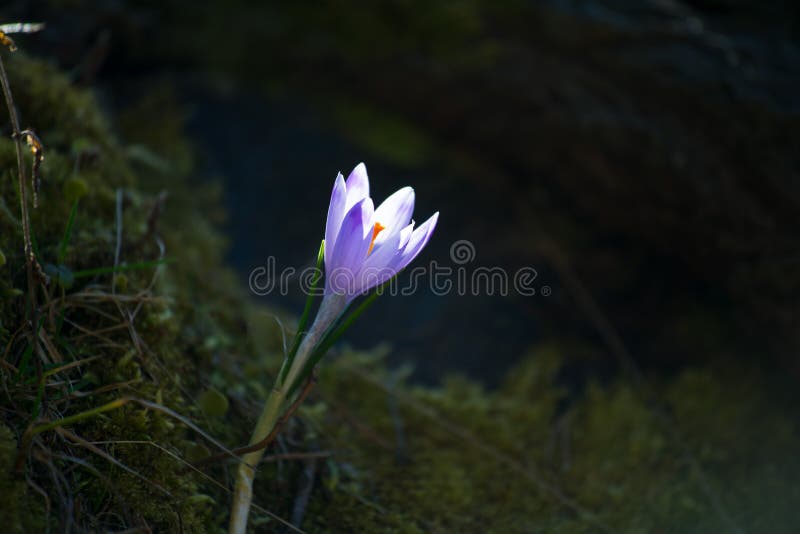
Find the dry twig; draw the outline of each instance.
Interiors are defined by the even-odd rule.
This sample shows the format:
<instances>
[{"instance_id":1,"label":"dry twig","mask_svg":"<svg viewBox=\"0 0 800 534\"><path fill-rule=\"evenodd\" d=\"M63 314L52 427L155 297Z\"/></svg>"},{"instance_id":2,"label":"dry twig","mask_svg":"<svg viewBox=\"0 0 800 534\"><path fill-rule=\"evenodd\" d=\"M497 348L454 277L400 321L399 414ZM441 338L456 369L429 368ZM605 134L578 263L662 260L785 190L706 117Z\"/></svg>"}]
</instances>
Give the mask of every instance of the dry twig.
<instances>
[{"instance_id":1,"label":"dry twig","mask_svg":"<svg viewBox=\"0 0 800 534\"><path fill-rule=\"evenodd\" d=\"M293 415L310 392L313 386L316 381L316 377L312 374L306 383L303 389L295 400L277 422L270 433L262 440L254 444L229 451L225 453L215 455L196 461L193 465L197 467L220 461L228 457L237 457L249 453L261 450L269 446L274 440L280 432L283 427Z\"/></svg>"}]
</instances>

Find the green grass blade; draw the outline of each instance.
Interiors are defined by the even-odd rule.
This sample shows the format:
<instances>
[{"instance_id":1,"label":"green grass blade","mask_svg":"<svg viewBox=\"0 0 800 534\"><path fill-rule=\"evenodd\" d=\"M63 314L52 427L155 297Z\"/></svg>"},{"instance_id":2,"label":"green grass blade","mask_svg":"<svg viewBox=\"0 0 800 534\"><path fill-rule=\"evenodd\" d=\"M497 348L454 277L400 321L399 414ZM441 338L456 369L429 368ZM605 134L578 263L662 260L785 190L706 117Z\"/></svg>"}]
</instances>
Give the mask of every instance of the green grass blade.
<instances>
[{"instance_id":1,"label":"green grass blade","mask_svg":"<svg viewBox=\"0 0 800 534\"><path fill-rule=\"evenodd\" d=\"M59 265L63 264L68 244L70 240L73 227L77 212L78 204L79 201L76 199L71 209L63 238L60 245L57 264Z\"/></svg>"}]
</instances>

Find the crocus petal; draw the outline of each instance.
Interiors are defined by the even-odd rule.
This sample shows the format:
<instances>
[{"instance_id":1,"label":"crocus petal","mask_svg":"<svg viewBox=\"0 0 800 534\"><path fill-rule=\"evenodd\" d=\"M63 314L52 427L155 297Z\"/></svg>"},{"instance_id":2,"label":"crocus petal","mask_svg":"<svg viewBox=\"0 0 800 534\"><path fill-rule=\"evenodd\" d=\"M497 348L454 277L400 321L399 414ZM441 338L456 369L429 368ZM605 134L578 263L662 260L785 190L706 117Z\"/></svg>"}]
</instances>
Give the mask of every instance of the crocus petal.
<instances>
[{"instance_id":1,"label":"crocus petal","mask_svg":"<svg viewBox=\"0 0 800 534\"><path fill-rule=\"evenodd\" d=\"M438 220L439 212L436 213L414 230L406 246L403 251L392 263L392 267L396 268L398 272L407 266L421 251L427 244L432 234Z\"/></svg>"},{"instance_id":2,"label":"crocus petal","mask_svg":"<svg viewBox=\"0 0 800 534\"><path fill-rule=\"evenodd\" d=\"M353 170L348 177L346 182L347 198L345 212L349 211L352 207L365 198L369 197L369 182L366 167L363 163L359 163Z\"/></svg>"},{"instance_id":3,"label":"crocus petal","mask_svg":"<svg viewBox=\"0 0 800 534\"><path fill-rule=\"evenodd\" d=\"M346 196L347 192L345 182L341 173L339 173L335 181L332 193L328 211L325 233L325 264L330 265L332 260L336 239L341 227L346 211Z\"/></svg>"},{"instance_id":4,"label":"crocus petal","mask_svg":"<svg viewBox=\"0 0 800 534\"><path fill-rule=\"evenodd\" d=\"M363 199L350 210L343 219L330 262L326 263L326 292L343 293L348 293L354 290L355 277L359 271L367 255L372 236L374 207L371 199L367 197Z\"/></svg>"},{"instance_id":5,"label":"crocus petal","mask_svg":"<svg viewBox=\"0 0 800 534\"><path fill-rule=\"evenodd\" d=\"M400 235L401 237L399 247L403 250L407 245L413 232L416 223L412 220L406 227L401 230Z\"/></svg>"},{"instance_id":6,"label":"crocus petal","mask_svg":"<svg viewBox=\"0 0 800 534\"><path fill-rule=\"evenodd\" d=\"M404 187L391 195L381 203L375 211L375 222L380 224L384 227L383 231L379 233L375 240L375 247L378 247L395 233L400 231L404 227L409 224L413 212L415 200L415 194L413 188L409 187Z\"/></svg>"},{"instance_id":7,"label":"crocus petal","mask_svg":"<svg viewBox=\"0 0 800 534\"><path fill-rule=\"evenodd\" d=\"M397 274L397 270L393 266L395 259L402 253L401 240L403 237L401 232L396 232L386 240L380 249L376 249L366 258L356 279L356 287L359 294L363 294L376 286L381 284Z\"/></svg>"}]
</instances>

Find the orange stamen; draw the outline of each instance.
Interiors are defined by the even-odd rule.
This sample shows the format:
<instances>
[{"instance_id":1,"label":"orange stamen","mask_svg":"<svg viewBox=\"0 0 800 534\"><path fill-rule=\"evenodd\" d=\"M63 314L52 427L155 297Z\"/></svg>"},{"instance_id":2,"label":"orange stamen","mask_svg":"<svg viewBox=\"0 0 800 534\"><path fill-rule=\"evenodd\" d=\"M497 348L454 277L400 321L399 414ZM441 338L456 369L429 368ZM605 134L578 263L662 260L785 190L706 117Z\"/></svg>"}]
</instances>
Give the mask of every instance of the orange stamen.
<instances>
[{"instance_id":1,"label":"orange stamen","mask_svg":"<svg viewBox=\"0 0 800 534\"><path fill-rule=\"evenodd\" d=\"M368 251L368 256L372 251L378 234L386 228L380 223L376 222L373 229L373 234L370 245Z\"/></svg>"}]
</instances>

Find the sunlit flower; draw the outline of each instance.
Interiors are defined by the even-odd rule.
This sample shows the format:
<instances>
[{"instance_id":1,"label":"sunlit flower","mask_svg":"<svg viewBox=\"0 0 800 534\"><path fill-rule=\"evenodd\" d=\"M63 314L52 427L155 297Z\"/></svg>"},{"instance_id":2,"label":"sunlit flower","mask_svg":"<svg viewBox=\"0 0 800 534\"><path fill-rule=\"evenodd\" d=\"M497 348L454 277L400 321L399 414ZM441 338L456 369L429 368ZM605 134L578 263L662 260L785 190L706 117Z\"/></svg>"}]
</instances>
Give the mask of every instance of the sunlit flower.
<instances>
[{"instance_id":1,"label":"sunlit flower","mask_svg":"<svg viewBox=\"0 0 800 534\"><path fill-rule=\"evenodd\" d=\"M326 297L334 294L344 296L347 302L392 278L412 261L427 244L434 230L438 217L438 211L417 228L411 219L415 200L414 190L410 187L404 187L391 195L375 209L369 194L369 183L365 165L361 163L351 173L346 181L340 173L336 178L329 207L325 236Z\"/></svg>"},{"instance_id":2,"label":"sunlit flower","mask_svg":"<svg viewBox=\"0 0 800 534\"><path fill-rule=\"evenodd\" d=\"M305 335L297 353L297 357L288 373L286 383L291 385L300 373L306 360L322 338L354 299L395 276L417 256L429 241L438 220L438 211L417 228L411 219L415 200L414 190L407 186L392 194L375 209L369 194L369 182L365 165L361 162L350 174L346 181L340 173L335 180L327 217L324 253L325 275L325 294L313 324Z\"/></svg>"}]
</instances>

